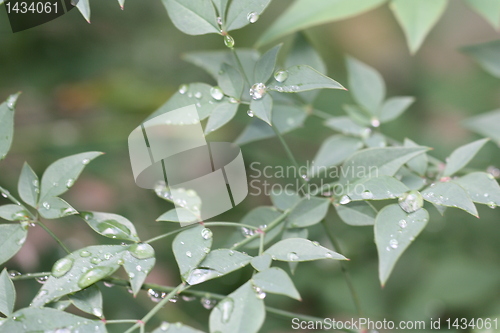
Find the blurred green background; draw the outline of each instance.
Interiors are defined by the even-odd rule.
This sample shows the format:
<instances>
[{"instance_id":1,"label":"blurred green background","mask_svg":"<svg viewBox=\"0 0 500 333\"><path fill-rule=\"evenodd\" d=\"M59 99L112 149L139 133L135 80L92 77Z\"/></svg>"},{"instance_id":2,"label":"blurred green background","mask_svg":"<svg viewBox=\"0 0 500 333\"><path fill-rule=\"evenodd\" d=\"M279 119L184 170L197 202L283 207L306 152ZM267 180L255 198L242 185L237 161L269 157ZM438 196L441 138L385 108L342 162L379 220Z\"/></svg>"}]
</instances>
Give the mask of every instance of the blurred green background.
<instances>
[{"instance_id":1,"label":"blurred green background","mask_svg":"<svg viewBox=\"0 0 500 333\"><path fill-rule=\"evenodd\" d=\"M88 24L76 10L44 25L12 35L4 9L0 9L0 100L17 91L23 92L17 106L15 140L10 155L0 166L0 184L14 191L23 161L28 161L39 175L56 158L85 151L96 150L107 153L92 163L64 198L77 209L112 212L124 215L134 222L143 240L175 228L153 221L171 206L134 183L128 156L127 138L130 132L175 92L180 84L194 82L216 83L201 70L181 60L181 55L188 51L225 48L219 36L187 36L175 29L160 1L127 1L123 12L116 1L92 1L92 24ZM401 118L381 127L384 132L400 140L408 137L422 145L434 147L433 155L443 160L455 148L477 138L459 125L462 119L497 108L500 104L500 82L483 71L469 58L458 51L460 47L496 39L500 36L481 18L458 1L451 1L447 11L418 53L410 57L402 32L387 6L351 19L310 29L306 32L327 63L330 76L346 85L344 55L350 54L380 71L388 84L388 96L413 95L418 100ZM431 206L431 222L414 244L402 256L384 290L378 283L377 256L371 227L347 227L333 213L330 220L349 262L348 266L361 299L365 316L375 320L428 320L432 318L495 317L500 314L500 226L498 210L481 207L479 220L461 211L449 209L443 219ZM329 262L299 264L294 280L303 298L302 303L279 296L267 296L266 303L288 310L316 316L340 319L355 317L355 309L338 264ZM48 271L56 260L64 255L53 240L36 226L30 230L27 242L19 254L6 265L21 272ZM103 288L107 319L140 318L154 305L144 291L135 299L123 287ZM304 127L285 136L301 164L313 157L323 139L333 134L318 118L309 118ZM46 222L73 250L88 245L113 242L94 233L78 217ZM180 321L205 330L209 313L198 301L179 301L168 305L154 320ZM257 161L263 164L288 165L288 160L277 140L269 139L242 146L246 164ZM238 47L251 47L258 37L288 5L289 1L275 0L256 23L232 34ZM168 240L155 244L158 261L147 282L172 285L180 282ZM315 106L333 115L343 115L342 105L352 101L348 92L323 90ZM194 288L228 294L250 276L252 270L244 270ZM232 122L210 136L209 140L233 141L250 120L242 106ZM217 219L227 221L239 221L247 211L260 205L270 205L269 197L249 197L235 209ZM482 170L491 165L500 166L498 148L490 142L470 165ZM27 306L40 285L33 281L17 282L18 307ZM291 320L270 315L261 332L290 332ZM310 238L329 246L320 225L311 229ZM224 244L225 230L215 229L215 239ZM122 332L124 327L110 326L110 332Z\"/></svg>"}]
</instances>

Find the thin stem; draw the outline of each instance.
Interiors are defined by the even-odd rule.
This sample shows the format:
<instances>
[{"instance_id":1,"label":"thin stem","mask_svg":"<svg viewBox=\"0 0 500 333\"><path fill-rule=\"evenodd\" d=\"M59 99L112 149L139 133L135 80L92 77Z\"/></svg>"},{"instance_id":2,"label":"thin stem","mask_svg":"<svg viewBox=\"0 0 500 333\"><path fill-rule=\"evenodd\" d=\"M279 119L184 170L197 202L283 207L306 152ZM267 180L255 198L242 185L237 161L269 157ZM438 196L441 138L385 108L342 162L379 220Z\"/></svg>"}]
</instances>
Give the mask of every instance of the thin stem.
<instances>
[{"instance_id":1,"label":"thin stem","mask_svg":"<svg viewBox=\"0 0 500 333\"><path fill-rule=\"evenodd\" d=\"M23 206L24 207L16 198L12 196L8 190L0 186L0 191L4 197L8 199L12 202L17 205Z\"/></svg>"},{"instance_id":2,"label":"thin stem","mask_svg":"<svg viewBox=\"0 0 500 333\"><path fill-rule=\"evenodd\" d=\"M138 322L135 323L132 327L128 329L125 333L130 333L132 332L139 327L144 327L147 322L162 308L175 296L179 293L186 289L190 287L191 286L186 286L185 283L181 283L175 288L152 309Z\"/></svg>"},{"instance_id":3,"label":"thin stem","mask_svg":"<svg viewBox=\"0 0 500 333\"><path fill-rule=\"evenodd\" d=\"M264 250L264 242L265 234L266 233L262 232L260 234L259 253L258 251L259 255L263 255L262 254Z\"/></svg>"},{"instance_id":4,"label":"thin stem","mask_svg":"<svg viewBox=\"0 0 500 333\"><path fill-rule=\"evenodd\" d=\"M71 253L69 250L57 236L46 226L40 221L38 219L37 223L63 248L65 252L69 254Z\"/></svg>"},{"instance_id":5,"label":"thin stem","mask_svg":"<svg viewBox=\"0 0 500 333\"><path fill-rule=\"evenodd\" d=\"M133 319L123 319L121 320L107 320L106 319L105 324L115 324L132 323L137 323L137 320Z\"/></svg>"},{"instance_id":6,"label":"thin stem","mask_svg":"<svg viewBox=\"0 0 500 333\"><path fill-rule=\"evenodd\" d=\"M360 301L350 275L344 262L340 261L341 270L343 274L347 284L353 300L358 315L361 319L363 317L363 313ZM335 251L342 253L342 249L341 249L340 245L331 231L325 219L323 219L322 224L325 230L326 234L333 246Z\"/></svg>"},{"instance_id":7,"label":"thin stem","mask_svg":"<svg viewBox=\"0 0 500 333\"><path fill-rule=\"evenodd\" d=\"M333 116L323 111L317 109L313 109L311 113L313 115L326 120L332 118Z\"/></svg>"},{"instance_id":8,"label":"thin stem","mask_svg":"<svg viewBox=\"0 0 500 333\"><path fill-rule=\"evenodd\" d=\"M276 126L272 125L271 127L275 133L283 147L288 157L298 172L299 169L300 171L300 168L291 150L288 145L279 131L276 127ZM306 180L300 176L299 177L299 178L303 185L307 188L308 184Z\"/></svg>"},{"instance_id":9,"label":"thin stem","mask_svg":"<svg viewBox=\"0 0 500 333\"><path fill-rule=\"evenodd\" d=\"M183 228L180 228L164 234L154 237L148 240L144 241L144 243L151 243L162 239L178 233L182 231L187 230L197 225L198 224L194 224Z\"/></svg>"},{"instance_id":10,"label":"thin stem","mask_svg":"<svg viewBox=\"0 0 500 333\"><path fill-rule=\"evenodd\" d=\"M266 232L267 232L273 229L278 225L288 216L289 212L290 211L286 211L268 225L264 230L261 231ZM231 246L231 250L235 250L247 244L255 239L260 236L261 233L254 233L252 236L248 237L241 241L237 243L232 247Z\"/></svg>"}]
</instances>

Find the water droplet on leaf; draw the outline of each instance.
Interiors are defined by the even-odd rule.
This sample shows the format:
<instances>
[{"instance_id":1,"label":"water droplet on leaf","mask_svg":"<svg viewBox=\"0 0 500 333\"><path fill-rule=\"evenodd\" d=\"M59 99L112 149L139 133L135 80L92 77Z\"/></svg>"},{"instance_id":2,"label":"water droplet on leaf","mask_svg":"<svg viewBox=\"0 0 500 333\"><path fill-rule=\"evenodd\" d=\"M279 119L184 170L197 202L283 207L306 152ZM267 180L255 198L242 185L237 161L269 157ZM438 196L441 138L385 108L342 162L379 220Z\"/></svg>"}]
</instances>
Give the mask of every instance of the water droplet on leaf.
<instances>
[{"instance_id":1,"label":"water droplet on leaf","mask_svg":"<svg viewBox=\"0 0 500 333\"><path fill-rule=\"evenodd\" d=\"M410 213L414 212L422 208L424 203L423 198L419 191L413 190L408 192L407 192L400 197L398 201L400 206L405 212Z\"/></svg>"},{"instance_id":2,"label":"water droplet on leaf","mask_svg":"<svg viewBox=\"0 0 500 333\"><path fill-rule=\"evenodd\" d=\"M224 38L224 44L229 48L233 48L235 44L235 42L233 38L229 35L225 35Z\"/></svg>"},{"instance_id":3,"label":"water droplet on leaf","mask_svg":"<svg viewBox=\"0 0 500 333\"><path fill-rule=\"evenodd\" d=\"M285 81L288 77L288 72L284 70L279 70L274 73L274 76L275 80L281 83Z\"/></svg>"},{"instance_id":4,"label":"water droplet on leaf","mask_svg":"<svg viewBox=\"0 0 500 333\"><path fill-rule=\"evenodd\" d=\"M255 12L251 12L247 14L247 19L250 23L254 24L253 23L257 22L257 21L259 18L259 14L258 14Z\"/></svg>"},{"instance_id":5,"label":"water droplet on leaf","mask_svg":"<svg viewBox=\"0 0 500 333\"><path fill-rule=\"evenodd\" d=\"M70 258L61 258L53 265L52 270L52 275L57 278L64 276L73 266L74 261Z\"/></svg>"},{"instance_id":6,"label":"water droplet on leaf","mask_svg":"<svg viewBox=\"0 0 500 333\"><path fill-rule=\"evenodd\" d=\"M81 288L85 288L95 283L108 276L113 272L113 268L104 266L98 266L89 270L81 276L78 282L78 286Z\"/></svg>"},{"instance_id":7,"label":"water droplet on leaf","mask_svg":"<svg viewBox=\"0 0 500 333\"><path fill-rule=\"evenodd\" d=\"M129 251L132 255L133 256L138 259L145 259L153 257L155 253L153 247L150 245L146 243L137 243L139 244L134 244L130 246Z\"/></svg>"},{"instance_id":8,"label":"water droplet on leaf","mask_svg":"<svg viewBox=\"0 0 500 333\"><path fill-rule=\"evenodd\" d=\"M261 99L266 93L266 87L264 83L255 83L251 88L249 92L250 95L252 99L257 100Z\"/></svg>"}]
</instances>

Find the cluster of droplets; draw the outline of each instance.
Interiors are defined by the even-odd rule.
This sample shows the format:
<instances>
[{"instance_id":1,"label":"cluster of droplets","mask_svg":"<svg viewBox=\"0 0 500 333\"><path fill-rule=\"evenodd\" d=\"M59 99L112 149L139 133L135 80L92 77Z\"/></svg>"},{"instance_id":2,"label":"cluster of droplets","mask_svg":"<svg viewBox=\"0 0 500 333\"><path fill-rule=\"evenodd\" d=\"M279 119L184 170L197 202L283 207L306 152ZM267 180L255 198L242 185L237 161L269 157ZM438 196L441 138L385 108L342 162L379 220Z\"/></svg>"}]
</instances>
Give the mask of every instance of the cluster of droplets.
<instances>
[{"instance_id":1,"label":"cluster of droplets","mask_svg":"<svg viewBox=\"0 0 500 333\"><path fill-rule=\"evenodd\" d=\"M241 230L242 235L246 238L253 236L255 233L255 229L248 228L246 227L242 227Z\"/></svg>"},{"instance_id":2,"label":"cluster of droplets","mask_svg":"<svg viewBox=\"0 0 500 333\"><path fill-rule=\"evenodd\" d=\"M267 296L265 292L259 287L255 285L252 286L252 287L255 293L257 298L263 300Z\"/></svg>"}]
</instances>

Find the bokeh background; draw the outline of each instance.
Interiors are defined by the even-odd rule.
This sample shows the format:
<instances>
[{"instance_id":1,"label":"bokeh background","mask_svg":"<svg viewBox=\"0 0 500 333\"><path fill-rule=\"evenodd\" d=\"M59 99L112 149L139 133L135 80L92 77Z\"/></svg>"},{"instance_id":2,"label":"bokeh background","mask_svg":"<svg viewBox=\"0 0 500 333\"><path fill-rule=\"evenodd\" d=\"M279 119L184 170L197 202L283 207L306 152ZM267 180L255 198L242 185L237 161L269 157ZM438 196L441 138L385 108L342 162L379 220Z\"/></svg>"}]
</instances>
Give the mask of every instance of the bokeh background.
<instances>
[{"instance_id":1,"label":"bokeh background","mask_svg":"<svg viewBox=\"0 0 500 333\"><path fill-rule=\"evenodd\" d=\"M44 25L16 34L11 34L4 8L0 9L0 100L17 91L23 91L17 107L15 137L11 154L0 166L0 185L15 190L22 164L27 160L39 175L54 160L74 153L95 150L107 153L90 164L65 199L77 209L119 213L133 221L143 240L175 228L155 221L156 217L172 207L152 192L138 188L134 183L128 156L127 137L132 130L171 96L182 83L203 82L215 84L203 71L181 60L182 54L189 51L224 49L220 36L188 36L175 29L160 1L127 1L122 12L116 1L92 1L92 24L88 24L76 10ZM434 147L431 155L443 159L455 148L478 137L460 126L462 119L500 107L500 81L481 70L472 60L459 51L460 47L496 39L500 37L484 20L459 1L451 1L446 12L415 57L409 54L402 32L387 5L354 18L309 29L306 33L323 57L331 77L346 85L344 55L349 54L375 67L387 80L388 96L413 95L418 100L401 118L381 127L384 132L399 140L408 137L422 145ZM500 313L500 224L498 211L480 205L480 220L458 210L448 210L443 218L430 206L431 222L400 260L384 289L378 283L377 256L371 227L347 227L332 213L330 221L349 261L348 266L361 299L365 316L372 319L419 320L458 318L497 317ZM303 298L302 303L279 296L267 296L266 303L288 310L316 316L341 319L355 317L355 309L338 264L330 262L299 264L294 280ZM5 265L21 272L49 271L53 263L64 254L53 240L38 227L30 228L28 240L19 254ZM104 312L108 319L141 318L154 304L143 291L134 299L124 287L102 288L105 297ZM313 157L323 139L333 134L319 119L310 117L302 128L285 136L301 164ZM46 222L73 250L89 245L114 242L92 232L83 221L75 217ZM198 301L170 303L153 321L180 321L205 330L209 312ZM269 139L242 146L246 164L257 161L265 165L288 165L288 160L277 140ZM171 285L179 284L178 271L170 249L170 239L155 244L158 262L147 282ZM233 33L237 47L251 47L258 37L288 5L289 1L275 0L256 24ZM334 115L343 115L342 105L352 101L348 92L323 90L314 107ZM221 293L230 293L251 275L251 270L244 270L194 288ZM244 108L240 108L234 120L210 136L210 140L233 141L250 120ZM235 209L220 217L223 221L238 221L250 210L260 205L271 205L268 196L248 198ZM490 165L500 166L498 147L489 142L470 166L484 171ZM34 281L17 282L18 307L26 307L41 285ZM291 320L270 315L261 332L291 332ZM310 231L310 239L329 245L319 225ZM215 228L215 241L223 244L226 231ZM124 327L112 325L110 332L122 332Z\"/></svg>"}]
</instances>

